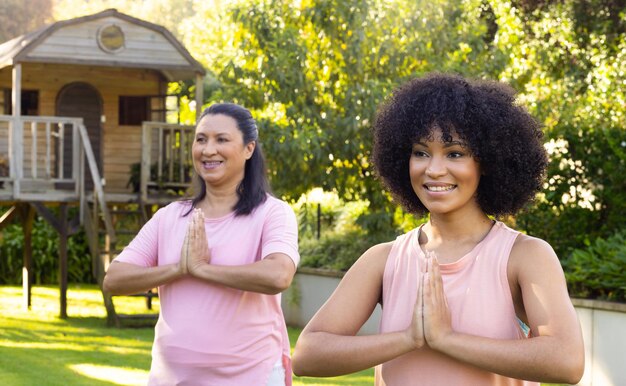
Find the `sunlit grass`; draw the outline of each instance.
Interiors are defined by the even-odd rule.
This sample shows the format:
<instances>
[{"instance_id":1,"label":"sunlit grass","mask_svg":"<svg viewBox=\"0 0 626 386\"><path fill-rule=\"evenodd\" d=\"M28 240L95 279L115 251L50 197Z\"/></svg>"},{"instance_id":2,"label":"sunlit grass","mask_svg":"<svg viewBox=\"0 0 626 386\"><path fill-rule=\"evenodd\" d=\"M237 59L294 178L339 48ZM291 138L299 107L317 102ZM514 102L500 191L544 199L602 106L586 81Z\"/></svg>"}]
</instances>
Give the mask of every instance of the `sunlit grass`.
<instances>
[{"instance_id":1,"label":"sunlit grass","mask_svg":"<svg viewBox=\"0 0 626 386\"><path fill-rule=\"evenodd\" d=\"M17 287L0 286L0 384L4 386L41 385L141 385L146 383L149 366L153 328L133 329L118 329L105 327L105 314L101 292L94 286L71 286L68 292L67 311L70 318L66 320L59 319L59 292L57 287L39 286L33 288L30 311L23 310L22 289ZM145 301L141 298L115 298L120 312L145 313Z\"/></svg>"},{"instance_id":2,"label":"sunlit grass","mask_svg":"<svg viewBox=\"0 0 626 386\"><path fill-rule=\"evenodd\" d=\"M120 367L104 366L95 364L83 363L69 366L73 371L82 376L93 379L104 381L110 381L113 377L119 385L136 385L145 384L148 378L148 371L143 370L119 368Z\"/></svg>"},{"instance_id":3,"label":"sunlit grass","mask_svg":"<svg viewBox=\"0 0 626 386\"><path fill-rule=\"evenodd\" d=\"M32 288L32 310L24 311L22 304L22 288L15 286L0 286L0 385L6 386L107 385L145 385L150 365L150 354L153 337L153 328L121 329L105 327L106 312L103 305L101 292L95 286L73 285L68 292L68 320L59 320L59 289L52 286L39 286ZM353 375L331 378L294 377L294 385L354 386L373 385L373 369ZM124 313L147 313L144 298L120 297L114 299L118 311ZM290 340L293 346L301 330L289 328ZM154 313L158 311L158 299L153 302Z\"/></svg>"},{"instance_id":4,"label":"sunlit grass","mask_svg":"<svg viewBox=\"0 0 626 386\"><path fill-rule=\"evenodd\" d=\"M331 386L353 386L369 386L374 385L374 369L370 369L346 376L337 377L321 378L301 377L293 376L293 386L307 385L312 386L318 385ZM294 346L301 331L300 329L292 328L288 329L292 352Z\"/></svg>"},{"instance_id":5,"label":"sunlit grass","mask_svg":"<svg viewBox=\"0 0 626 386\"><path fill-rule=\"evenodd\" d=\"M153 336L153 328L132 328L118 329L105 327L105 312L100 291L95 286L75 285L68 290L68 314L70 318L66 320L59 319L59 292L57 288L49 286L33 288L32 307L28 312L22 308L22 288L14 286L0 286L0 385L5 386L78 386L145 385L150 367L150 355ZM324 378L293 377L294 386L368 386L374 384L374 370L370 369L354 374L340 377ZM126 313L147 313L144 298L114 298L119 312ZM289 332L292 349L300 333L300 329L290 328ZM158 311L158 300L154 300L154 312Z\"/></svg>"}]
</instances>

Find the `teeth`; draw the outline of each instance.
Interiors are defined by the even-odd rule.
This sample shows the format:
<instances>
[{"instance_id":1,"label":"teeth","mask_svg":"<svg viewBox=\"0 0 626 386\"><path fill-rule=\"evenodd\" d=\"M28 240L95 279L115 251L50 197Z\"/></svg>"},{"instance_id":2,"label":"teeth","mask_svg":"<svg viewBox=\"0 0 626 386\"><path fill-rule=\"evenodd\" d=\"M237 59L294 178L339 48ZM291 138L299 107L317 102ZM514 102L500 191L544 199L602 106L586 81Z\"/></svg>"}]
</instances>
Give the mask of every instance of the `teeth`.
<instances>
[{"instance_id":1,"label":"teeth","mask_svg":"<svg viewBox=\"0 0 626 386\"><path fill-rule=\"evenodd\" d=\"M426 186L427 190L436 192L440 192L452 190L454 187L454 185L450 185L452 186Z\"/></svg>"},{"instance_id":2,"label":"teeth","mask_svg":"<svg viewBox=\"0 0 626 386\"><path fill-rule=\"evenodd\" d=\"M218 167L221 163L220 161L204 161L202 164L204 168L209 169L213 169Z\"/></svg>"}]
</instances>

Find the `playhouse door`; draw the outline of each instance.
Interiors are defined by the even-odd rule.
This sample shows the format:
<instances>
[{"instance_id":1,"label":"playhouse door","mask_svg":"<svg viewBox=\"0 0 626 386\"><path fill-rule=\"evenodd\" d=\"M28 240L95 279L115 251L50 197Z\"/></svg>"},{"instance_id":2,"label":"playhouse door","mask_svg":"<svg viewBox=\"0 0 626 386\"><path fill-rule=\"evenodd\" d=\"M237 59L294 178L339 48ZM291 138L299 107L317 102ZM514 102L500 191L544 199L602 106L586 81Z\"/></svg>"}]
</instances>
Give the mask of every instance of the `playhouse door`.
<instances>
[{"instance_id":1,"label":"playhouse door","mask_svg":"<svg viewBox=\"0 0 626 386\"><path fill-rule=\"evenodd\" d=\"M57 97L56 110L56 116L77 117L82 118L86 128L101 177L103 177L102 161L101 157L102 135L101 123L102 109L102 100L100 94L97 89L86 83L76 82L67 85L62 88ZM88 191L93 189L93 181L87 164L85 164L85 187ZM72 157L64 156L64 174L67 176L71 171ZM64 142L64 154L72 154L66 150L72 149L72 144L70 136L66 135Z\"/></svg>"}]
</instances>

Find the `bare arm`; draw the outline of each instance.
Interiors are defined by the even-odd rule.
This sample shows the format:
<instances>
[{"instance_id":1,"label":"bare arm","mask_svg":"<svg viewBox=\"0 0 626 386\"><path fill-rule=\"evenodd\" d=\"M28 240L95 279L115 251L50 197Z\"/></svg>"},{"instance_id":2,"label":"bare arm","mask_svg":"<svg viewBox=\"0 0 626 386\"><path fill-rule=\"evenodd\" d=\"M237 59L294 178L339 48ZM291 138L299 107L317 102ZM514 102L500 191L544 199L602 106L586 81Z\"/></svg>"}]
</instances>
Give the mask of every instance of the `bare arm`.
<instances>
[{"instance_id":1,"label":"bare arm","mask_svg":"<svg viewBox=\"0 0 626 386\"><path fill-rule=\"evenodd\" d=\"M188 274L187 261L180 258L179 263L159 266L143 266L114 260L108 268L103 281L103 289L108 292L114 295L129 295L144 292L175 280ZM181 254L188 248L189 242L190 228L186 233ZM149 236L152 233L148 232Z\"/></svg>"},{"instance_id":2,"label":"bare arm","mask_svg":"<svg viewBox=\"0 0 626 386\"><path fill-rule=\"evenodd\" d=\"M384 269L391 243L371 247L353 266L345 275L338 287L329 299L320 309L301 333L295 348L293 358L293 369L295 374L313 376L332 376L346 374L369 368L394 358L418 347L423 336L421 332L414 334L410 331L405 331L365 336L355 336L358 331L372 313L381 294Z\"/></svg>"},{"instance_id":3,"label":"bare arm","mask_svg":"<svg viewBox=\"0 0 626 386\"><path fill-rule=\"evenodd\" d=\"M209 264L198 265L191 271L192 275L200 279L208 282L242 290L262 293L267 294L277 294L287 289L290 285L296 270L295 266L290 257L284 254L277 253L269 255L262 260L251 264L236 266L224 266Z\"/></svg>"},{"instance_id":4,"label":"bare arm","mask_svg":"<svg viewBox=\"0 0 626 386\"><path fill-rule=\"evenodd\" d=\"M558 260L551 247L542 240L520 235L511 253L509 264L509 278L519 285L523 300L523 305L531 330L532 338L521 340L500 340L457 333L450 328L438 265L434 261L429 270L429 282L424 287L424 328L426 339L430 347L459 360L489 371L515 378L545 382L565 382L575 384L581 379L584 368L584 352L581 332L577 317L568 295L562 269Z\"/></svg>"},{"instance_id":5,"label":"bare arm","mask_svg":"<svg viewBox=\"0 0 626 386\"><path fill-rule=\"evenodd\" d=\"M178 264L150 267L144 267L128 263L119 262L113 261L107 271L103 284L104 290L114 295L128 295L143 292L167 283L184 276Z\"/></svg>"}]
</instances>

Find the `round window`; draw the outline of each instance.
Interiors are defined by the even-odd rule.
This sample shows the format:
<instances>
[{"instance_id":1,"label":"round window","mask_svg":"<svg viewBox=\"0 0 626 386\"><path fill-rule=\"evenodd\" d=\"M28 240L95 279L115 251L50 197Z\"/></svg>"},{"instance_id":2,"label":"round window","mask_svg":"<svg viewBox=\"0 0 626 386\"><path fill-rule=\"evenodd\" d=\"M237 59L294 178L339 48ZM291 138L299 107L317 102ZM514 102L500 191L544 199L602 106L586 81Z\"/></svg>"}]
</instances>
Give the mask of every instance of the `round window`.
<instances>
[{"instance_id":1,"label":"round window","mask_svg":"<svg viewBox=\"0 0 626 386\"><path fill-rule=\"evenodd\" d=\"M121 28L114 24L110 24L101 27L98 31L97 36L98 43L101 49L107 52L111 53L115 53L120 51L124 49L125 45L125 37L123 32Z\"/></svg>"}]
</instances>

